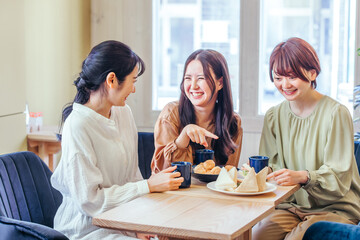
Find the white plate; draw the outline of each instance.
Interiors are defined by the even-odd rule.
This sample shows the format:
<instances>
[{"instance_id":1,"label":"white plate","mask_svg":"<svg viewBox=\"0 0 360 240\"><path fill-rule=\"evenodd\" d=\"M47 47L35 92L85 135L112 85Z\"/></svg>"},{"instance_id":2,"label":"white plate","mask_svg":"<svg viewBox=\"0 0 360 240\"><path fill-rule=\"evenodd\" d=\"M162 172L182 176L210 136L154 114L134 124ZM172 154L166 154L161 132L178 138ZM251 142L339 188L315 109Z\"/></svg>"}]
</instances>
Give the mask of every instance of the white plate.
<instances>
[{"instance_id":1,"label":"white plate","mask_svg":"<svg viewBox=\"0 0 360 240\"><path fill-rule=\"evenodd\" d=\"M209 189L215 191L231 195L257 195L264 194L266 193L275 191L277 187L274 184L266 182L267 187L265 191L259 192L248 193L244 192L233 192L229 191L221 190L215 188L215 182L217 181L215 181L208 183L207 186Z\"/></svg>"}]
</instances>

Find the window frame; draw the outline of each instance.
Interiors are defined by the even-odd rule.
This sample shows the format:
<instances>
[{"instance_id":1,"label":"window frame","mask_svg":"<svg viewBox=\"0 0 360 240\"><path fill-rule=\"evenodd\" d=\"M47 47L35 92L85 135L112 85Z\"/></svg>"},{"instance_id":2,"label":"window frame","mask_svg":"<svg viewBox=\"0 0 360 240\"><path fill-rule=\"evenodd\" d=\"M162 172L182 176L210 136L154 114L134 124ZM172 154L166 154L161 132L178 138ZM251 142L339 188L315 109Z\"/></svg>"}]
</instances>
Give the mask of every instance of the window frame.
<instances>
[{"instance_id":1,"label":"window frame","mask_svg":"<svg viewBox=\"0 0 360 240\"><path fill-rule=\"evenodd\" d=\"M260 25L260 0L254 1L240 1L240 17L239 64L239 108L238 112L242 118L243 128L245 132L254 133L261 133L263 121L263 115L258 115L258 81L241 81L241 79L258 79L259 57L259 43L260 33L259 29ZM133 95L137 102L142 102L142 106L137 105L136 108L130 101L129 103L132 107L137 125L140 130L148 130L152 131L160 111L158 110L152 110L152 91L143 92L144 89L152 89L154 82L146 80L147 76L152 76L152 68L147 67L144 77L140 78L139 84L137 88L137 93ZM139 51L139 55L144 58L153 58L153 55L143 57ZM136 51L136 46L130 46ZM149 22L143 22L143 24L147 24L149 26ZM145 5L152 5L150 2ZM146 9L151 6L145 6ZM152 11L151 13L150 13L153 20ZM152 35L146 37L148 38L152 37ZM152 45L151 52L154 46L154 45ZM152 24L151 27L146 27L152 29ZM253 36L251 37L244 37L246 36Z\"/></svg>"},{"instance_id":2,"label":"window frame","mask_svg":"<svg viewBox=\"0 0 360 240\"><path fill-rule=\"evenodd\" d=\"M152 53L153 46L152 39L152 19L153 21L152 11L153 1L133 0L92 0L91 5L91 29L92 27L91 40L92 46L102 41L110 39L116 39L129 45L146 63L146 72L141 76L136 84L136 93L131 95L127 102L132 109L135 121L139 131L153 131L155 123L160 111L152 110L152 91L153 83L152 62L153 58ZM253 0L251 1L240 1L240 9L239 70L239 113L242 119L244 134L256 134L258 137L261 132L263 123L263 115L258 115L258 101L259 59L260 55L259 51L260 31L260 0ZM360 5L358 2L356 8L355 45L356 49L360 47ZM355 60L354 73L354 85L360 84L360 59L355 50L354 55Z\"/></svg>"}]
</instances>

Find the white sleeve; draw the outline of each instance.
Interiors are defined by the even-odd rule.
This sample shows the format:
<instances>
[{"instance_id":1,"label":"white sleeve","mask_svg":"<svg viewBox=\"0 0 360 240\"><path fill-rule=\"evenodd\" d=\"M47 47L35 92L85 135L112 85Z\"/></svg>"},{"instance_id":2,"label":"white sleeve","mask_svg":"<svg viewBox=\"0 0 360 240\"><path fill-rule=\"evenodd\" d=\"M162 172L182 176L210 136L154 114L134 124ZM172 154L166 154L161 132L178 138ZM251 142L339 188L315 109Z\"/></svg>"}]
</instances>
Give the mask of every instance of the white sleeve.
<instances>
[{"instance_id":1,"label":"white sleeve","mask_svg":"<svg viewBox=\"0 0 360 240\"><path fill-rule=\"evenodd\" d=\"M127 183L121 186L117 185L113 185L106 188L102 186L103 178L101 172L93 163L94 161L88 159L78 152L69 162L69 163L57 177L57 181L61 181L60 185L67 186L68 193L70 198L74 200L81 212L89 216L94 216L113 208L122 203L127 202L139 196L149 193L149 188L146 180L142 180L140 181ZM55 187L58 185L54 182Z\"/></svg>"},{"instance_id":2,"label":"white sleeve","mask_svg":"<svg viewBox=\"0 0 360 240\"><path fill-rule=\"evenodd\" d=\"M144 179L141 173L138 162L138 132L132 112L131 108L127 105L126 106L127 111L128 109L129 119L129 125L132 129L134 134L134 143L136 150L136 167L134 170L134 179L137 181L144 180Z\"/></svg>"}]
</instances>

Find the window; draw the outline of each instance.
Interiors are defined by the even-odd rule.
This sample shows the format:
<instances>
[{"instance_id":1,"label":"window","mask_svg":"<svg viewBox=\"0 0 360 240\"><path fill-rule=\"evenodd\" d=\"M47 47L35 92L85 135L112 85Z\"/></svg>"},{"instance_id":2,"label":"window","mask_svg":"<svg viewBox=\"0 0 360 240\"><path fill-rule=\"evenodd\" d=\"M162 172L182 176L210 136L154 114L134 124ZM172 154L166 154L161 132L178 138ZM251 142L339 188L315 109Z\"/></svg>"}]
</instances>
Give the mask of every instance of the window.
<instances>
[{"instance_id":1,"label":"window","mask_svg":"<svg viewBox=\"0 0 360 240\"><path fill-rule=\"evenodd\" d=\"M301 1L279 0L224 1L220 0L154 0L150 1L136 0L126 0L122 1L112 1L110 5L100 1L92 1L92 45L108 39L117 39L126 43L143 58L147 66L146 71L137 84L136 94L131 95L127 102L132 108L139 129L151 131L162 107L166 102L178 99L183 65L186 57L195 49L204 47L215 48L224 54L230 66L234 103L243 120L244 133L255 134L261 133L263 114L268 106L261 105L271 101L265 97L278 94L271 89L272 85L269 79L267 67L270 52L277 43L293 35L303 37L315 47L319 54L322 66L318 87L319 91L338 99L345 98L351 106L352 91L351 93L352 80L356 84L360 84L360 57L356 56L355 48L360 47L360 17L355 15L360 13L360 4L355 0L305 0ZM227 33L227 42L222 34L215 35L206 30L210 25L216 33ZM177 40L176 44L171 44L170 39ZM227 28L216 26L225 26L228 21ZM331 74L325 78L326 72ZM244 149L248 147L244 141Z\"/></svg>"},{"instance_id":2,"label":"window","mask_svg":"<svg viewBox=\"0 0 360 240\"><path fill-rule=\"evenodd\" d=\"M352 89L354 82L354 59L352 54L355 50L355 34L356 0L341 1L337 0L306 0L302 1L282 0L260 0L249 3L245 1L241 3L242 11L259 12L255 16L261 18L258 26L247 17L240 16L240 2L236 0L227 1L215 0L188 0L184 1L176 0L153 0L153 35L152 110L161 110L166 103L179 99L180 90L179 86L182 79L184 63L189 54L198 48L212 48L222 53L228 61L232 83L232 90L235 110L242 114L249 115L240 105L241 101L250 102L246 100L248 92L240 88L248 88L248 84L241 86L239 78L246 81L259 79L258 86L257 101L252 100L251 104L256 103L256 115L263 115L268 108L282 102L283 98L275 88L268 75L268 61L272 50L277 43L293 36L301 37L310 43L318 53L321 63L322 71L318 78L317 90L338 100L345 105L352 111ZM258 60L249 55L243 57L242 67L248 65L246 61L258 61L258 76L251 74L251 80L249 77L241 78L241 71L248 71L255 66L240 68L239 54L248 54L243 47L258 47ZM255 29L259 28L259 46L253 43L240 45L240 41L247 42L247 38L254 38L249 41L256 42L256 35L247 33L246 27L240 28L240 18L247 24ZM257 4L260 5L258 9L250 9ZM255 49L250 55L256 55L257 51Z\"/></svg>"},{"instance_id":3,"label":"window","mask_svg":"<svg viewBox=\"0 0 360 240\"><path fill-rule=\"evenodd\" d=\"M269 77L269 59L272 49L280 42L290 37L299 37L309 42L315 49L319 57L322 70L317 80L317 90L322 93L336 99L345 105L352 111L352 103L353 99L352 91L354 83L354 78L355 26L355 17L356 11L355 0L348 0L344 1L334 0L306 0L301 1L283 0L270 1L261 0L261 14L259 72L259 99L258 114L264 114L268 108L279 103L284 99L274 86Z\"/></svg>"},{"instance_id":4,"label":"window","mask_svg":"<svg viewBox=\"0 0 360 240\"><path fill-rule=\"evenodd\" d=\"M238 0L223 1L221 0L189 0L185 1L175 0L153 0L153 85L152 106L153 110L160 110L170 101L178 100L180 95L180 85L184 68L184 64L188 56L194 51L201 48L206 49L213 49L218 51L224 55L228 62L232 86L232 91L235 109L239 108L238 107L239 59L239 11L240 5Z\"/></svg>"},{"instance_id":5,"label":"window","mask_svg":"<svg viewBox=\"0 0 360 240\"><path fill-rule=\"evenodd\" d=\"M263 113L267 107L260 104L268 101L266 94L273 94L269 89L265 95L263 85L271 83L267 72L267 62L271 51L277 43L296 33L294 29L305 23L298 34L312 44L318 52L320 57L324 56L328 59L320 59L322 66L322 79L318 86L318 91L352 98L352 93L342 94L352 88L353 77L355 84L360 84L360 57L356 57L354 47L360 47L360 17L354 16L355 12L360 15L360 7L356 0L304 0L300 1L282 0L220 0L216 1L186 0L125 0L121 1L92 1L92 42L96 43L108 39L117 39L126 43L147 63L147 69L136 84L136 94L131 94L127 102L131 107L139 131L152 131L160 111L166 102L178 99L183 65L187 56L198 48L214 48L223 53L228 61L231 73L234 104L242 119L244 138L240 163L247 162L247 157L258 153L258 147L263 121ZM226 29L228 41L224 41L221 34L209 35L206 27L211 26L216 33L224 32L224 21L229 22ZM330 72L330 77L325 79L325 72ZM178 42L170 45L170 39ZM343 59L336 62L329 59ZM325 91L325 84L331 87ZM312 29L317 25L320 29ZM209 13L212 17L205 17Z\"/></svg>"}]
</instances>

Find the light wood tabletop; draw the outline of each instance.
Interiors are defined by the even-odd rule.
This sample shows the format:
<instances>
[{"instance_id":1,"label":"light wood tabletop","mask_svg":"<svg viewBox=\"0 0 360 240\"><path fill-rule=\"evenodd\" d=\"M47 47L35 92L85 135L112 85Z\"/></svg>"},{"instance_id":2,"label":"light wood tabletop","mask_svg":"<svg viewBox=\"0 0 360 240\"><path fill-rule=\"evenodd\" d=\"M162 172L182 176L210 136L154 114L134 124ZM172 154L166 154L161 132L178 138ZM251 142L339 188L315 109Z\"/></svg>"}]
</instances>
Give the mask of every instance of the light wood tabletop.
<instances>
[{"instance_id":1,"label":"light wood tabletop","mask_svg":"<svg viewBox=\"0 0 360 240\"><path fill-rule=\"evenodd\" d=\"M156 193L148 194L121 205L100 215L93 218L93 224L102 227L129 231L150 233L172 238L181 239L251 239L251 228L258 222L275 210L275 206L298 190L299 186L284 187L278 186L274 192L255 196L234 196L215 192L207 188L205 184L192 179L192 184L190 188L160 193Z\"/></svg>"},{"instance_id":2,"label":"light wood tabletop","mask_svg":"<svg viewBox=\"0 0 360 240\"><path fill-rule=\"evenodd\" d=\"M274 206L255 202L245 202L226 199L181 196L158 193L143 196L121 205L94 218L92 223L101 227L139 232L155 233L162 236L178 238L193 239L237 239L244 233L249 236L251 227L269 214L274 210Z\"/></svg>"}]
</instances>

